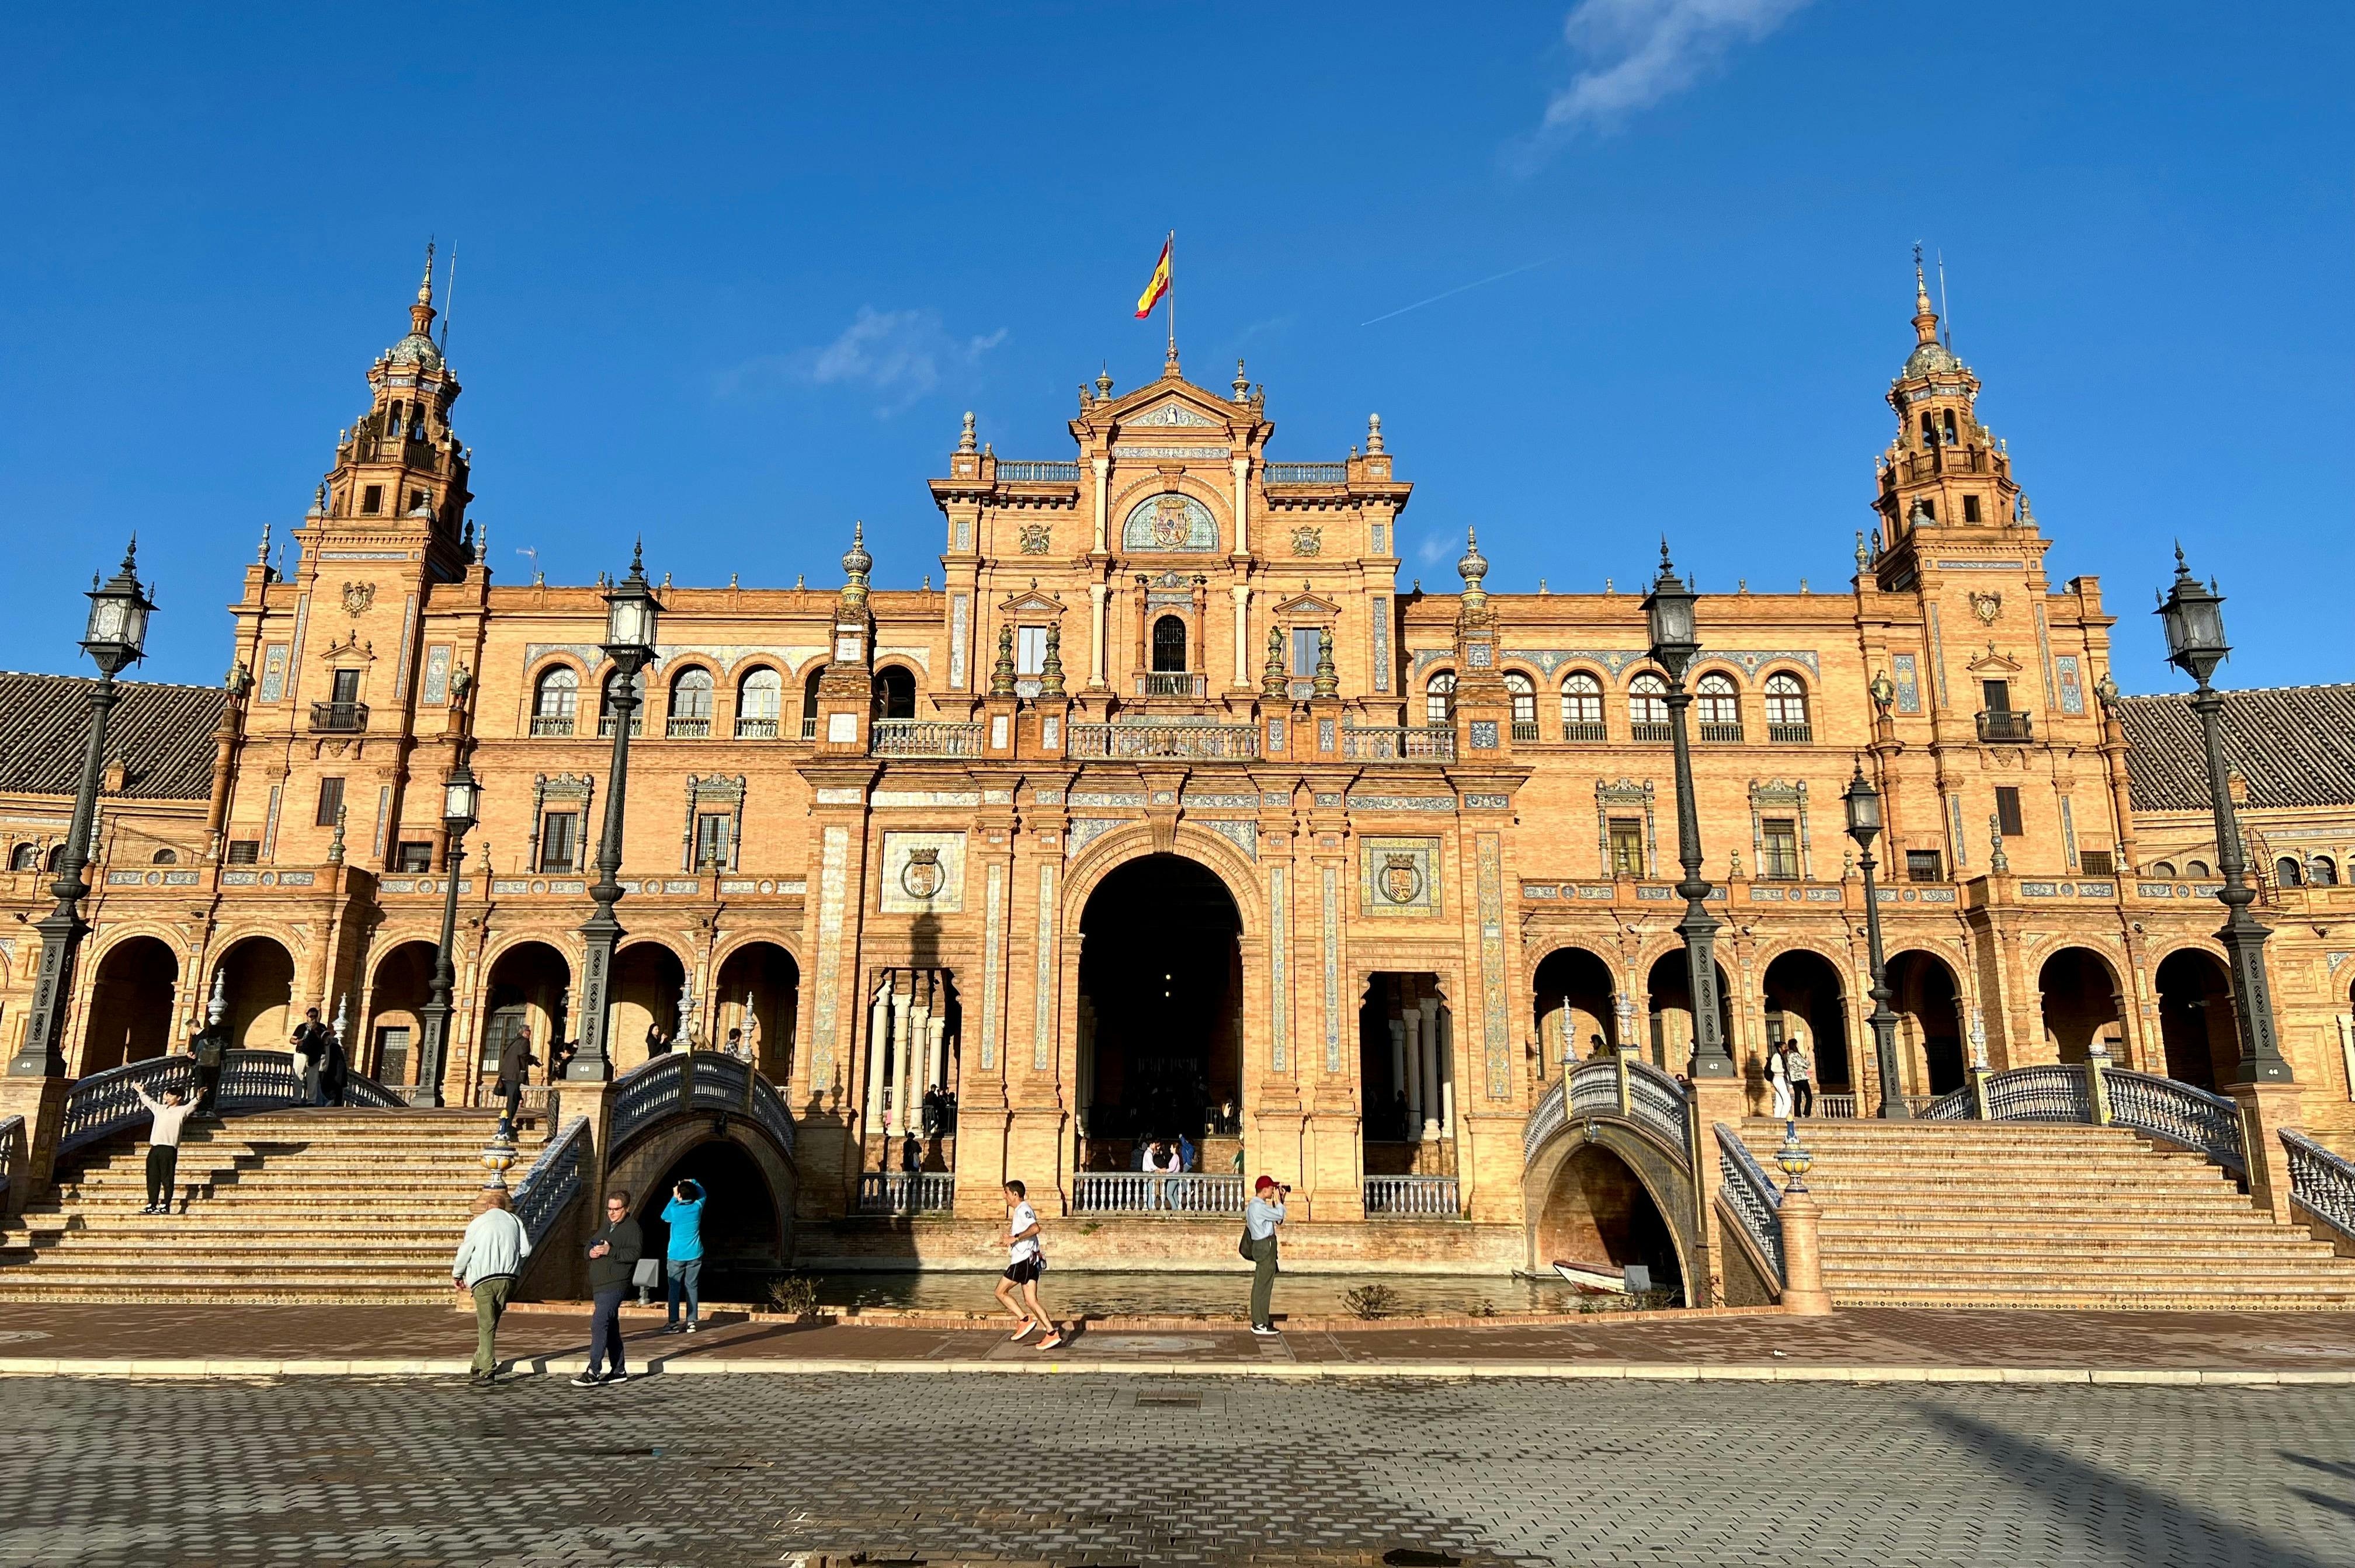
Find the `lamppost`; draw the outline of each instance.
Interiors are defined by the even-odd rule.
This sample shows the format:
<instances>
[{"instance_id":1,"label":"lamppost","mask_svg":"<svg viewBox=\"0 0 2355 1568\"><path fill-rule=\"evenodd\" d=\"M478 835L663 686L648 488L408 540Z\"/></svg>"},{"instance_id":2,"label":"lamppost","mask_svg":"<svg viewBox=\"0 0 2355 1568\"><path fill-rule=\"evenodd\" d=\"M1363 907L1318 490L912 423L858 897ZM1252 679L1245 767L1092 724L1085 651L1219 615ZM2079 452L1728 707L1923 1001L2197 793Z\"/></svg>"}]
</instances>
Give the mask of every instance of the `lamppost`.
<instances>
[{"instance_id":1,"label":"lamppost","mask_svg":"<svg viewBox=\"0 0 2355 1568\"><path fill-rule=\"evenodd\" d=\"M423 1010L424 1040L420 1061L420 1099L429 1106L442 1105L444 1061L454 986L454 939L460 870L464 858L463 839L479 817L479 785L463 756L445 780L443 822L446 837L443 867L445 883L442 929L428 1004Z\"/></svg>"},{"instance_id":2,"label":"lamppost","mask_svg":"<svg viewBox=\"0 0 2355 1568\"><path fill-rule=\"evenodd\" d=\"M71 987L76 949L90 929L80 917L79 903L91 891L82 875L87 864L110 712L121 695L114 679L122 668L142 658L148 615L155 607L135 575L135 535L116 576L101 586L94 576L82 649L99 668L101 678L91 690L89 739L69 830L51 891L58 901L52 912L34 925L41 938L41 955L33 1005L20 1047L7 1067L10 1077L62 1077L65 1066L60 1037Z\"/></svg>"},{"instance_id":3,"label":"lamppost","mask_svg":"<svg viewBox=\"0 0 2355 1568\"><path fill-rule=\"evenodd\" d=\"M1683 678L1699 650L1695 610L1698 597L1675 572L1664 539L1660 571L1644 603L1651 642L1649 656L1667 674L1678 811L1678 857L1684 874L1676 890L1687 901L1687 910L1677 928L1685 944L1695 1040L1690 1073L1694 1079L1733 1079L1738 1073L1722 1037L1713 942L1718 924L1704 907L1711 885L1701 876L1702 855L1686 718L1692 699Z\"/></svg>"},{"instance_id":4,"label":"lamppost","mask_svg":"<svg viewBox=\"0 0 2355 1568\"><path fill-rule=\"evenodd\" d=\"M585 946L578 1050L564 1072L568 1080L602 1082L610 1076L611 1054L608 1040L610 980L614 952L623 931L613 911L622 892L617 878L622 860L629 738L639 700L635 684L638 674L653 659L660 606L643 571L642 546L634 549L631 572L607 597L609 614L603 652L613 667L613 742L597 865L599 879L590 890L596 907L581 930Z\"/></svg>"},{"instance_id":5,"label":"lamppost","mask_svg":"<svg viewBox=\"0 0 2355 1568\"><path fill-rule=\"evenodd\" d=\"M2177 571L2170 591L2156 611L2162 620L2170 662L2196 679L2192 706L2201 723L2222 885L2218 896L2229 912L2218 935L2228 955L2240 1040L2239 1083L2293 1083L2293 1069L2280 1051L2263 950L2270 931L2250 912L2256 893L2248 878L2244 850L2231 797L2220 726L2222 698L2210 684L2214 669L2230 654L2221 616L2222 596L2190 575L2179 544Z\"/></svg>"},{"instance_id":6,"label":"lamppost","mask_svg":"<svg viewBox=\"0 0 2355 1568\"><path fill-rule=\"evenodd\" d=\"M1881 797L1862 772L1859 758L1851 782L1842 797L1846 808L1847 830L1859 848L1859 861L1864 882L1870 973L1870 993L1874 1005L1869 1021L1873 1032L1881 1090L1880 1115L1885 1119L1906 1119L1911 1114L1901 1090L1894 1031L1896 1018L1889 1004L1892 994L1888 985L1874 873L1877 863L1870 848L1883 824Z\"/></svg>"}]
</instances>

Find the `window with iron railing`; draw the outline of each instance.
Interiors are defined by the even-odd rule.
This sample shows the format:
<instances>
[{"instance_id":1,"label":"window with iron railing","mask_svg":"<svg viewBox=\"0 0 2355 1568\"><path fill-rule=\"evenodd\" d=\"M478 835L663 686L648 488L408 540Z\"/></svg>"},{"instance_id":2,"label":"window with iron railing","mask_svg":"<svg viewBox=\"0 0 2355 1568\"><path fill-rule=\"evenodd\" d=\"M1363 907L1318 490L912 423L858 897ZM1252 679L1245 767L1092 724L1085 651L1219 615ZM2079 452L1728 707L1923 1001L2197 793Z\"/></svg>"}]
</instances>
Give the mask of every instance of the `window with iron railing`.
<instances>
[{"instance_id":1,"label":"window with iron railing","mask_svg":"<svg viewBox=\"0 0 2355 1568\"><path fill-rule=\"evenodd\" d=\"M432 844L427 841L402 841L396 846L394 869L409 873L422 873L431 869Z\"/></svg>"},{"instance_id":2,"label":"window with iron railing","mask_svg":"<svg viewBox=\"0 0 2355 1568\"><path fill-rule=\"evenodd\" d=\"M1812 728L1806 687L1796 676L1779 672L1767 677L1764 688L1764 711L1770 741L1778 743L1805 743L1812 741Z\"/></svg>"},{"instance_id":3,"label":"window with iron railing","mask_svg":"<svg viewBox=\"0 0 2355 1568\"><path fill-rule=\"evenodd\" d=\"M735 732L739 739L771 739L777 738L782 709L783 680L779 671L762 667L751 672L739 685Z\"/></svg>"},{"instance_id":4,"label":"window with iron railing","mask_svg":"<svg viewBox=\"0 0 2355 1568\"><path fill-rule=\"evenodd\" d=\"M672 681L665 734L670 738L706 738L709 735L715 685L710 670L691 667Z\"/></svg>"},{"instance_id":5,"label":"window with iron railing","mask_svg":"<svg viewBox=\"0 0 2355 1568\"><path fill-rule=\"evenodd\" d=\"M579 814L571 812L549 812L543 816L538 869L543 873L570 874L577 869Z\"/></svg>"},{"instance_id":6,"label":"window with iron railing","mask_svg":"<svg viewBox=\"0 0 2355 1568\"><path fill-rule=\"evenodd\" d=\"M1599 742L1606 739L1601 684L1593 676L1581 672L1571 675L1565 681L1561 699L1563 738L1566 741Z\"/></svg>"},{"instance_id":7,"label":"window with iron railing","mask_svg":"<svg viewBox=\"0 0 2355 1568\"><path fill-rule=\"evenodd\" d=\"M2115 875L2114 856L2111 851L2088 849L2080 852L2081 872L2087 877L2108 878Z\"/></svg>"},{"instance_id":8,"label":"window with iron railing","mask_svg":"<svg viewBox=\"0 0 2355 1568\"><path fill-rule=\"evenodd\" d=\"M1635 677L1628 688L1628 705L1632 739L1641 741L1664 741L1672 739L1667 699L1667 685L1659 676L1646 672Z\"/></svg>"},{"instance_id":9,"label":"window with iron railing","mask_svg":"<svg viewBox=\"0 0 2355 1568\"><path fill-rule=\"evenodd\" d=\"M573 733L577 710L579 674L569 667L559 666L543 672L536 685L530 731L534 736L569 736Z\"/></svg>"},{"instance_id":10,"label":"window with iron railing","mask_svg":"<svg viewBox=\"0 0 2355 1568\"><path fill-rule=\"evenodd\" d=\"M1905 852L1906 880L1917 883L1934 883L1945 880L1942 853L1934 849L1910 849Z\"/></svg>"}]
</instances>

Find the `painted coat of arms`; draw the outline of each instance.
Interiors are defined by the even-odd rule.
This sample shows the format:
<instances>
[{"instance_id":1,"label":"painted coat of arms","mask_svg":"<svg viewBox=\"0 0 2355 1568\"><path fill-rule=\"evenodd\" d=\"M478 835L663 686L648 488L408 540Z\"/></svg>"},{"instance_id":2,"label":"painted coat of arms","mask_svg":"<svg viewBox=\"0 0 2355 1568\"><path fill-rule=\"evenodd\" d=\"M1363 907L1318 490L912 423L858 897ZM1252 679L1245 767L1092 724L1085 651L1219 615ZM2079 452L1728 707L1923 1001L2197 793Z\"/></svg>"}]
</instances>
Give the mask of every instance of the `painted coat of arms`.
<instances>
[{"instance_id":1,"label":"painted coat of arms","mask_svg":"<svg viewBox=\"0 0 2355 1568\"><path fill-rule=\"evenodd\" d=\"M365 613L371 606L376 593L376 585L372 583L357 583L347 582L342 585L341 602L347 613L356 616Z\"/></svg>"},{"instance_id":2,"label":"painted coat of arms","mask_svg":"<svg viewBox=\"0 0 2355 1568\"><path fill-rule=\"evenodd\" d=\"M2002 598L2000 592L1975 592L1968 594L1969 603L1975 615L1984 624L1991 624L2001 616Z\"/></svg>"},{"instance_id":3,"label":"painted coat of arms","mask_svg":"<svg viewBox=\"0 0 2355 1568\"><path fill-rule=\"evenodd\" d=\"M1021 525L1018 530L1020 552L1027 555L1044 555L1050 552L1051 533L1050 526L1042 523Z\"/></svg>"},{"instance_id":4,"label":"painted coat of arms","mask_svg":"<svg viewBox=\"0 0 2355 1568\"><path fill-rule=\"evenodd\" d=\"M1184 496L1178 494L1166 494L1156 498L1151 524L1151 538L1155 543L1166 549L1177 549L1186 542L1190 528Z\"/></svg>"},{"instance_id":5,"label":"painted coat of arms","mask_svg":"<svg viewBox=\"0 0 2355 1568\"><path fill-rule=\"evenodd\" d=\"M901 888L911 899L929 901L938 894L944 883L945 876L941 861L941 850L937 848L912 848L900 876Z\"/></svg>"},{"instance_id":6,"label":"painted coat of arms","mask_svg":"<svg viewBox=\"0 0 2355 1568\"><path fill-rule=\"evenodd\" d=\"M1422 891L1423 879L1415 856L1409 854L1387 855L1379 884L1383 894L1391 903L1401 905L1412 903Z\"/></svg>"}]
</instances>

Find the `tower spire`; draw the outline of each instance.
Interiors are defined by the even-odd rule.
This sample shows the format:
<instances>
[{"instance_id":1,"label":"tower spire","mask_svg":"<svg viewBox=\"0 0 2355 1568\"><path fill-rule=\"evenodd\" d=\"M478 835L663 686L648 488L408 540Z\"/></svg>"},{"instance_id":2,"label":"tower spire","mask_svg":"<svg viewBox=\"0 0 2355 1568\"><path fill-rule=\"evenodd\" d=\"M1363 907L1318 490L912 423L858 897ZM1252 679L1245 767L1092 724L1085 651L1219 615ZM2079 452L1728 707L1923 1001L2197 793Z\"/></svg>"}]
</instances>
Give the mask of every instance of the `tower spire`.
<instances>
[{"instance_id":1,"label":"tower spire","mask_svg":"<svg viewBox=\"0 0 2355 1568\"><path fill-rule=\"evenodd\" d=\"M433 240L429 236L423 273L415 301L410 309L413 334L430 336L430 326L436 314L432 302L432 283L435 248Z\"/></svg>"},{"instance_id":2,"label":"tower spire","mask_svg":"<svg viewBox=\"0 0 2355 1568\"><path fill-rule=\"evenodd\" d=\"M1913 256L1916 277L1916 313L1913 318L1919 344L1930 344L1937 341L1938 315L1933 307L1927 291L1920 241L1913 245Z\"/></svg>"}]
</instances>

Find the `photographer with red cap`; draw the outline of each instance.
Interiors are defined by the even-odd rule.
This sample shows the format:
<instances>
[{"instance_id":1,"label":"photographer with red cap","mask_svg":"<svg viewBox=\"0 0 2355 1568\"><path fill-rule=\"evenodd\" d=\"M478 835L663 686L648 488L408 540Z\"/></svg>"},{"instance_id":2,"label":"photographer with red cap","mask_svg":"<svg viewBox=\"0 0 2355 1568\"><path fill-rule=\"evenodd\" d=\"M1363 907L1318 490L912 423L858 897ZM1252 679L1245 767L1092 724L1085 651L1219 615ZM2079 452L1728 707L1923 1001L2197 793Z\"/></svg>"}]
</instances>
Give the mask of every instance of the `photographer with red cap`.
<instances>
[{"instance_id":1,"label":"photographer with red cap","mask_svg":"<svg viewBox=\"0 0 2355 1568\"><path fill-rule=\"evenodd\" d=\"M1252 1330L1257 1336L1273 1336L1277 1332L1272 1322L1271 1296L1278 1264L1278 1229L1285 1220L1285 1200L1291 1189L1263 1174L1255 1183L1253 1197L1247 1207L1244 1241L1255 1266L1250 1304Z\"/></svg>"}]
</instances>

